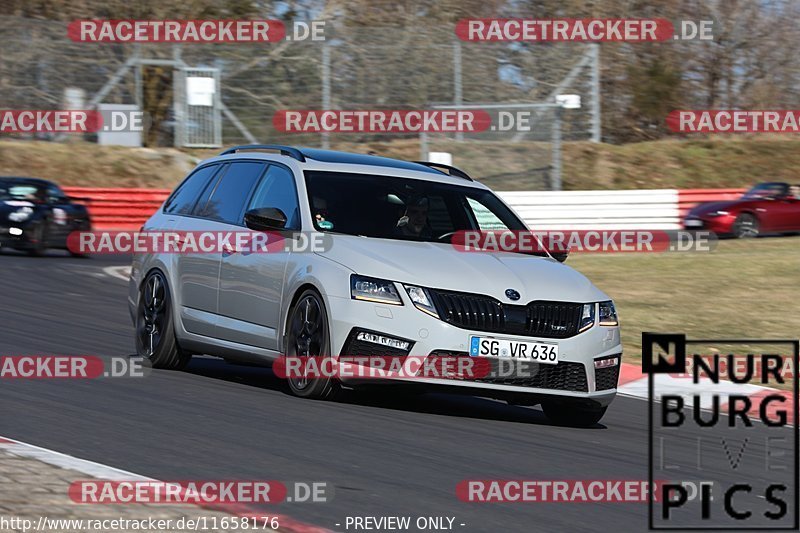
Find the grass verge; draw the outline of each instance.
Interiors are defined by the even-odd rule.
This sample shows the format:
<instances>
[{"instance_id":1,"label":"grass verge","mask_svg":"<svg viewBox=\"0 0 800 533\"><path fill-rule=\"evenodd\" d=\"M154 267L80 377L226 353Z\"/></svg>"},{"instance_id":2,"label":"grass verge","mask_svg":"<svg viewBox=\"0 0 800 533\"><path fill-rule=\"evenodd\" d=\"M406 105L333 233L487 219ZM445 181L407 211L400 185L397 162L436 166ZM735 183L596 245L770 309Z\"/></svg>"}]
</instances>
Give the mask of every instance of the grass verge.
<instances>
[{"instance_id":1,"label":"grass verge","mask_svg":"<svg viewBox=\"0 0 800 533\"><path fill-rule=\"evenodd\" d=\"M641 335L644 331L668 333L686 333L688 338L712 338L797 339L800 335L800 237L775 237L750 240L722 240L713 252L702 253L576 254L567 259L567 264L585 274L600 288L614 299L620 316L625 362L641 362Z\"/></svg>"}]
</instances>

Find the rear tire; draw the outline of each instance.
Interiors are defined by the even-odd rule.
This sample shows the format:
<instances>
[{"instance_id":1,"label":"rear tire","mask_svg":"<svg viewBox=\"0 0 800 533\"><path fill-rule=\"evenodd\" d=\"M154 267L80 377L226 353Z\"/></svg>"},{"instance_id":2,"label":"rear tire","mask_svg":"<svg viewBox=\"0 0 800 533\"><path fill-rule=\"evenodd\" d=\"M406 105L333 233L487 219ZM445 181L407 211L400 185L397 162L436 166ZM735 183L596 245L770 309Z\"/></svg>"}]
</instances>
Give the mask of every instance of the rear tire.
<instances>
[{"instance_id":1,"label":"rear tire","mask_svg":"<svg viewBox=\"0 0 800 533\"><path fill-rule=\"evenodd\" d=\"M753 238L759 236L759 226L758 221L755 216L749 213L743 213L738 215L733 225L733 233L736 238Z\"/></svg>"},{"instance_id":2,"label":"rear tire","mask_svg":"<svg viewBox=\"0 0 800 533\"><path fill-rule=\"evenodd\" d=\"M136 322L136 347L137 355L150 361L153 368L172 370L180 370L186 367L191 359L191 354L184 353L179 347L174 331L174 324L169 286L163 274L159 271L153 271L146 278L141 287Z\"/></svg>"},{"instance_id":3,"label":"rear tire","mask_svg":"<svg viewBox=\"0 0 800 533\"><path fill-rule=\"evenodd\" d=\"M329 322L323 299L315 290L307 289L299 297L289 313L287 323L284 354L288 357L331 357ZM323 400L331 400L338 396L342 388L334 377L317 376L309 378L287 376L287 383L292 394L304 398Z\"/></svg>"},{"instance_id":4,"label":"rear tire","mask_svg":"<svg viewBox=\"0 0 800 533\"><path fill-rule=\"evenodd\" d=\"M598 407L590 407L569 402L546 402L542 404L542 408L546 416L554 423L565 426L586 428L595 426L602 418L606 412L608 406Z\"/></svg>"}]
</instances>

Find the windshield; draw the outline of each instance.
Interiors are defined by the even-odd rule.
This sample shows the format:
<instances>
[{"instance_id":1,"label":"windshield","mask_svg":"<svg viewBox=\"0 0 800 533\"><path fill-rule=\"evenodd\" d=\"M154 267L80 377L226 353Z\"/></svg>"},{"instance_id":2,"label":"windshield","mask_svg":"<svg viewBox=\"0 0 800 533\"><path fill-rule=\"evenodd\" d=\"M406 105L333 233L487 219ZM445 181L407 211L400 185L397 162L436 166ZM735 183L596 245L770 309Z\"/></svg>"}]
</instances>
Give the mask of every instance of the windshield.
<instances>
[{"instance_id":1,"label":"windshield","mask_svg":"<svg viewBox=\"0 0 800 533\"><path fill-rule=\"evenodd\" d=\"M38 201L45 196L45 188L33 183L21 181L4 181L0 180L0 200L15 200Z\"/></svg>"},{"instance_id":2,"label":"windshield","mask_svg":"<svg viewBox=\"0 0 800 533\"><path fill-rule=\"evenodd\" d=\"M310 171L305 173L311 211L316 229L346 234L391 239L442 242L455 232L465 230L526 230L524 224L490 191L476 188L405 178L373 175Z\"/></svg>"},{"instance_id":3,"label":"windshield","mask_svg":"<svg viewBox=\"0 0 800 533\"><path fill-rule=\"evenodd\" d=\"M775 198L781 197L786 195L788 190L788 184L784 183L763 183L753 187L743 195L744 199Z\"/></svg>"}]
</instances>

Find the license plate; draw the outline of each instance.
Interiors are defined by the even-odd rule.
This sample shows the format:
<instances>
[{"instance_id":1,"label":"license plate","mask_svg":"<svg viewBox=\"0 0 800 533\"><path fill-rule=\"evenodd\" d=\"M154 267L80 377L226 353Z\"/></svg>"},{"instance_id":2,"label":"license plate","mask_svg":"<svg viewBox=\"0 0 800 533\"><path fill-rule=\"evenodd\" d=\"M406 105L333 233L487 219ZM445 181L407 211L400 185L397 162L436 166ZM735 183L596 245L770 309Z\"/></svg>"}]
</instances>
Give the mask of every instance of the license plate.
<instances>
[{"instance_id":1,"label":"license plate","mask_svg":"<svg viewBox=\"0 0 800 533\"><path fill-rule=\"evenodd\" d=\"M700 227L704 224L701 220L697 220L691 219L685 221L685 226L688 227Z\"/></svg>"},{"instance_id":2,"label":"license plate","mask_svg":"<svg viewBox=\"0 0 800 533\"><path fill-rule=\"evenodd\" d=\"M470 356L477 357L491 357L515 359L530 361L546 364L558 364L558 345L554 344L475 336L470 336Z\"/></svg>"}]
</instances>

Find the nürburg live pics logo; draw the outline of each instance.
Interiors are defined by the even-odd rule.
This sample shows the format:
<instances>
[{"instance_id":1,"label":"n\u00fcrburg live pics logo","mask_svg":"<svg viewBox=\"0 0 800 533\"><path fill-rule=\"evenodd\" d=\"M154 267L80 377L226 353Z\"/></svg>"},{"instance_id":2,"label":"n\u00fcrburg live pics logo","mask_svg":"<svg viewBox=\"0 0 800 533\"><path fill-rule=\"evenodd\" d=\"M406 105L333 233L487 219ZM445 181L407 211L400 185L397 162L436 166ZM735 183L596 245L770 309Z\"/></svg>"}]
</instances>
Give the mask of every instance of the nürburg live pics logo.
<instances>
[{"instance_id":1,"label":"n\u00fcrburg live pics logo","mask_svg":"<svg viewBox=\"0 0 800 533\"><path fill-rule=\"evenodd\" d=\"M800 525L798 493L798 382L797 371L799 344L797 340L767 339L737 339L687 340L684 334L642 333L642 366L648 377L649 433L649 486L658 480L658 494L649 494L649 527L653 530L797 530Z\"/></svg>"}]
</instances>

